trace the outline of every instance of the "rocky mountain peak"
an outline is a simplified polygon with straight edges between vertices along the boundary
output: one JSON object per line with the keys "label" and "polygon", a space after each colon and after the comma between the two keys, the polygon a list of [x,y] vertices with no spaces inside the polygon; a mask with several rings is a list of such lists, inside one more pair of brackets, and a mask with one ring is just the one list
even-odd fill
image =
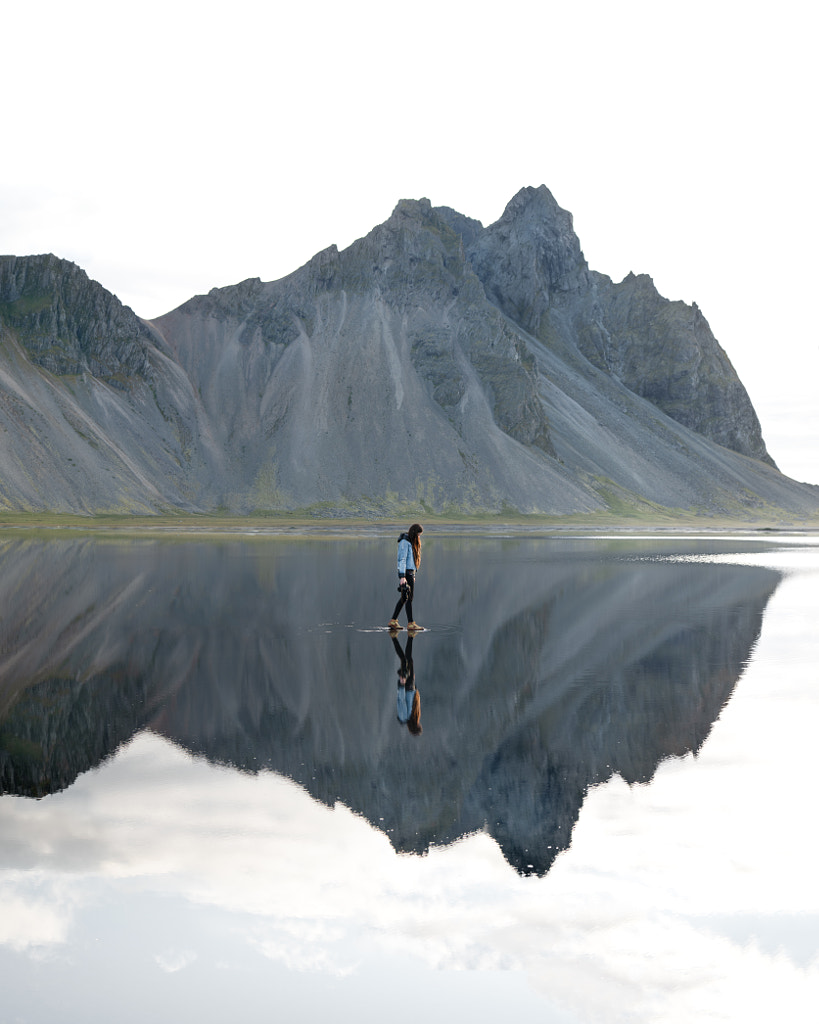
{"label": "rocky mountain peak", "polygon": [[573,228],[572,215],[560,207],[546,186],[521,189],[507,206],[501,218],[482,233],[468,248],[468,256],[490,299],[534,337],[541,337],[546,312],[562,294],[576,292],[588,284],[588,266]]}
{"label": "rocky mountain peak", "polygon": [[390,218],[390,222],[395,221],[397,222],[405,219],[412,220],[416,220],[422,223],[431,215],[432,207],[429,198],[422,198],[417,200],[413,199],[401,199],[396,205]]}
{"label": "rocky mountain peak", "polygon": [[464,215],[449,207],[441,206],[435,208],[437,214],[462,240],[464,246],[469,247],[482,235],[485,229],[482,223],[478,220]]}
{"label": "rocky mountain peak", "polygon": [[[445,211],[433,207],[427,198],[417,200],[404,199],[399,202],[388,219],[341,252],[324,257],[319,268],[325,286],[360,293],[375,289],[392,307],[401,308],[425,303],[434,295],[437,301],[455,294],[465,285],[464,274],[471,278],[475,297],[483,297],[483,291],[467,261],[462,238]],[[325,273],[332,263],[332,277]]]}

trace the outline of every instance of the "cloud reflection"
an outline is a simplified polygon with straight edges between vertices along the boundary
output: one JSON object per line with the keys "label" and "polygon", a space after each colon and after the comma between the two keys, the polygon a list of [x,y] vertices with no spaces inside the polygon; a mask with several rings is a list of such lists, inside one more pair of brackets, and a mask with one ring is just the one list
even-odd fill
{"label": "cloud reflection", "polygon": [[[62,905],[49,881],[32,884],[32,880],[14,872],[4,872],[0,882],[0,943],[18,951],[37,951],[45,947],[62,944],[67,941],[70,921],[73,916],[73,901],[67,905]],[[43,889],[50,890],[46,895]]]}
{"label": "cloud reflection", "polygon": [[[661,768],[651,787],[630,787],[615,779],[591,793],[572,846],[544,880],[511,873],[492,839],[480,833],[423,858],[395,855],[386,838],[340,804],[332,809],[316,804],[291,782],[268,772],[246,777],[189,757],[159,737],[143,733],[95,776],[82,777],[71,790],[39,802],[5,801],[0,805],[3,861],[11,847],[24,847],[32,870],[57,886],[66,880],[58,865],[72,848],[74,869],[83,863],[82,884],[88,903],[94,903],[94,879],[130,879],[148,900],[181,895],[191,907],[209,906],[239,916],[248,948],[293,970],[344,978],[368,969],[368,959],[377,954],[423,963],[435,971],[520,971],[551,1000],[571,1009],[571,1020],[614,1020],[613,1007],[635,1021],[758,1020],[757,1008],[776,1002],[790,1021],[808,1020],[805,1009],[819,992],[819,962],[803,967],[754,943],[742,945],[697,919],[697,913],[766,904],[753,851],[737,876],[731,828],[718,829],[706,845],[686,831],[683,844],[657,824],[666,814],[671,830],[679,829],[695,804],[712,815],[709,831],[721,813],[722,799],[712,776],[722,774],[721,749]],[[38,933],[63,942],[83,928],[84,906],[70,910],[71,927]],[[163,971],[182,971],[194,957],[170,949],[156,958]],[[794,898],[804,899],[804,874],[791,880]],[[41,900],[26,907],[31,921],[43,910]],[[749,794],[740,808],[742,822],[754,802]],[[163,779],[160,792],[144,778]]]}
{"label": "cloud reflection", "polygon": [[189,966],[196,961],[197,957],[196,953],[190,950],[169,949],[156,954],[154,958],[162,971],[170,974],[175,973]]}

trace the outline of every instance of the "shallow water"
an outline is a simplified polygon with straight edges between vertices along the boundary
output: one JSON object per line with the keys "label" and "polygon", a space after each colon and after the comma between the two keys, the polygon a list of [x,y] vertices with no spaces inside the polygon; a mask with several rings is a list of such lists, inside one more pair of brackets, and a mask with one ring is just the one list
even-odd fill
{"label": "shallow water", "polygon": [[[414,613],[427,629],[410,643],[382,629],[395,601],[394,538],[94,541],[7,541],[0,548],[0,1021],[260,1021],[477,1019],[530,1010],[547,1022],[814,1020],[819,998],[819,896],[815,882],[815,738],[819,729],[816,622],[819,599],[819,546],[806,537],[499,539],[426,535]],[[413,669],[422,730],[417,736],[398,718],[401,670]]]}

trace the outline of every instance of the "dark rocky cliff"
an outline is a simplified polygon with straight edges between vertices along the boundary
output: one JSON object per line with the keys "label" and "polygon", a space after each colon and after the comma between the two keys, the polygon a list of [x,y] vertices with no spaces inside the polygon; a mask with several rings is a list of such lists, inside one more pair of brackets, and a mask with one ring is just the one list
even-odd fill
{"label": "dark rocky cliff", "polygon": [[0,500],[7,508],[93,511],[182,509],[244,513],[279,509],[404,515],[414,509],[459,514],[512,508],[529,513],[561,514],[657,507],[737,515],[816,514],[819,489],[790,481],[775,470],[749,397],[698,308],[662,298],[645,275],[615,283],[588,268],[569,215],[543,186],[518,192],[498,222],[490,227],[426,200],[401,200],[389,219],[341,252],[332,246],[279,282],[250,280],[194,298],[149,325],[71,264],[49,257],[0,257]]}
{"label": "dark rocky cliff", "polygon": [[0,258],[0,316],[7,326],[14,330],[35,363],[58,376],[90,374],[118,388],[124,388],[133,377],[150,379],[153,371],[146,351],[156,343],[154,333],[130,310],[74,264],[50,255],[22,258]]}
{"label": "dark rocky cliff", "polygon": [[698,307],[669,301],[660,296],[648,275],[628,275],[619,285],[595,273],[590,297],[592,314],[579,322],[577,333],[579,351],[594,364],[625,384],[631,391],[653,403],[673,419],[722,446],[774,465],[763,441],[760,424],[745,389]]}

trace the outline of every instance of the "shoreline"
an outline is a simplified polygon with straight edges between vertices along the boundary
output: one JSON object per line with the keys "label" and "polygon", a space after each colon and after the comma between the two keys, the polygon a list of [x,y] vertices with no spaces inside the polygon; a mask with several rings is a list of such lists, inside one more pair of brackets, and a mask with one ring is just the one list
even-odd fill
{"label": "shoreline", "polygon": [[548,536],[617,534],[624,536],[649,535],[724,536],[730,534],[765,536],[819,534],[819,517],[764,517],[752,518],[701,516],[685,514],[662,516],[583,515],[554,517],[542,516],[482,516],[455,518],[416,513],[408,519],[357,517],[322,518],[284,514],[267,516],[158,515],[154,516],[110,515],[86,516],[50,513],[0,513],[0,537],[23,533],[109,536],[160,537],[340,537],[356,535],[381,535],[405,529],[410,518],[421,520],[431,535]]}

